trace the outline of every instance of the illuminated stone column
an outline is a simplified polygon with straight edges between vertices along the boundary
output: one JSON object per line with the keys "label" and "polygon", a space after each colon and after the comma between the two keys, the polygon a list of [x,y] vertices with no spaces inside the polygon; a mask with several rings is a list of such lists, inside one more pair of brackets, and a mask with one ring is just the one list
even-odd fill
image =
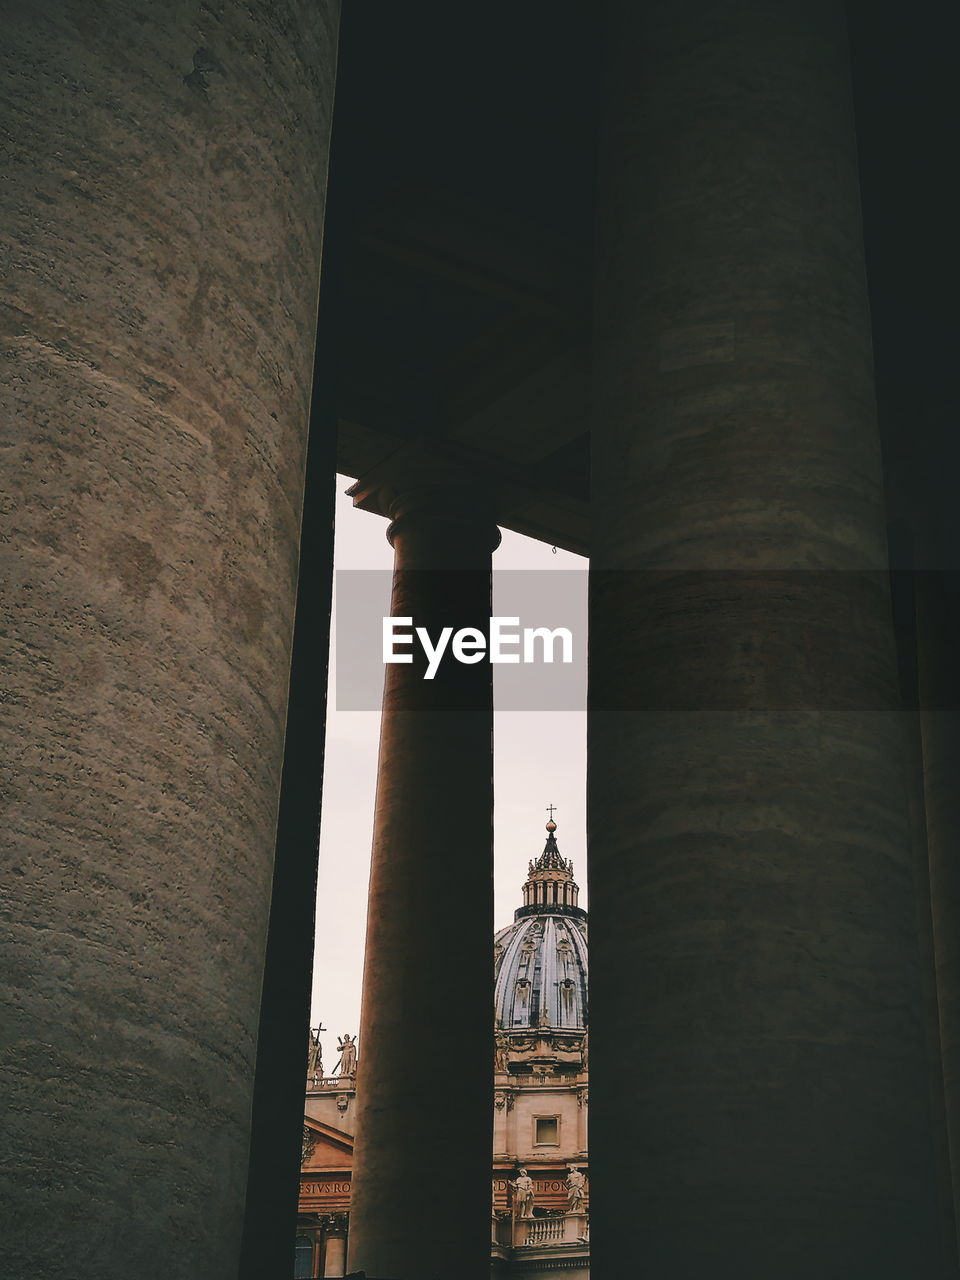
{"label": "illuminated stone column", "polygon": [[[386,672],[369,899],[357,1090],[357,1121],[349,1249],[350,1269],[398,1280],[450,1275],[462,1280],[485,1280],[489,1275],[489,1237],[493,1040],[491,1023],[492,849],[492,681],[487,660],[469,666],[448,657],[429,681],[419,647],[411,665],[389,665]],[[443,626],[489,628],[492,554],[500,535],[488,513],[477,509],[469,488],[452,478],[414,473],[402,484],[383,485],[377,505],[394,519],[387,534],[396,552],[391,613],[411,618],[436,638]]]}
{"label": "illuminated stone column", "polygon": [[5,409],[3,562],[5,839],[4,1158],[14,1176],[6,1193],[3,1252],[7,1276],[236,1278],[243,1212],[253,1076],[281,771],[314,348],[338,10],[333,0],[159,5],[142,0],[38,1],[4,11],[2,111],[11,139],[0,202],[0,252],[7,267],[3,315]]}
{"label": "illuminated stone column", "polygon": [[[625,1263],[650,1280],[712,1275],[752,1280],[871,1280],[944,1275],[934,1182],[912,860],[892,626],[843,6],[833,0],[658,0],[605,5],[604,118],[599,169],[594,379],[589,798],[591,912],[592,1268],[607,1277]],[[622,1153],[637,1153],[628,1175]]]}
{"label": "illuminated stone column", "polygon": [[347,1234],[345,1224],[339,1224],[328,1226],[324,1234],[323,1259],[323,1269],[322,1274],[325,1279],[329,1277],[343,1277],[346,1272],[346,1252]]}

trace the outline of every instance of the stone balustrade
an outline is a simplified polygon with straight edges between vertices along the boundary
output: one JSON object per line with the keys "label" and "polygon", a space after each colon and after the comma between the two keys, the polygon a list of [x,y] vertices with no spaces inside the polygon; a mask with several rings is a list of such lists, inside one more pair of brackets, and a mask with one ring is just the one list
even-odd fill
{"label": "stone balustrade", "polygon": [[554,1216],[524,1219],[518,1218],[514,1220],[513,1246],[572,1245],[589,1238],[589,1220],[587,1214],[581,1212],[560,1214]]}
{"label": "stone balustrade", "polygon": [[356,1074],[344,1076],[319,1076],[307,1075],[307,1092],[318,1092],[326,1090],[354,1090],[356,1083]]}

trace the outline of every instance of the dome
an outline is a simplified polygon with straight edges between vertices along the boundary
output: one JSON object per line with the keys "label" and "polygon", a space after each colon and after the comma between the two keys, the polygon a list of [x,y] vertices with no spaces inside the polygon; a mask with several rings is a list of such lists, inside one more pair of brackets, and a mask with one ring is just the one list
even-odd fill
{"label": "dome", "polygon": [[524,905],[516,910],[514,922],[494,935],[496,1029],[506,1033],[529,1033],[531,1028],[549,1028],[562,1032],[584,1032],[587,1026],[587,915],[577,904],[578,888],[573,879],[573,864],[561,857],[555,838],[556,823],[549,822],[545,848],[537,862],[531,862],[524,890]]}
{"label": "dome", "polygon": [[504,1031],[525,1031],[532,1027],[545,1026],[559,1030],[584,1031],[587,1025],[587,940],[585,919],[545,913],[541,916],[526,916],[495,934],[496,977],[495,996],[496,1027]]}

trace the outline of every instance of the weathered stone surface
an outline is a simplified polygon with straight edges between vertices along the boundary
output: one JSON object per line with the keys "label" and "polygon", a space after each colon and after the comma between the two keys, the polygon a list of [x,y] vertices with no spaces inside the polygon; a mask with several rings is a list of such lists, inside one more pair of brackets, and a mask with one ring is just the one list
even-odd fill
{"label": "weathered stone surface", "polygon": [[[916,914],[886,564],[882,494],[842,6],[829,0],[760,5],[741,0],[609,4],[609,91],[600,172],[595,362],[593,599],[591,621],[590,831],[592,935],[593,1263],[603,1276],[625,1258],[650,1280],[700,1276],[861,1278],[942,1275],[922,1033]],[[635,1154],[635,1174],[621,1177],[622,1152]],[[631,1099],[621,1092],[625,1061],[631,1074]]]}
{"label": "weathered stone surface", "polygon": [[5,1221],[5,1264],[10,1275],[234,1277],[239,1246],[252,1073],[284,722],[335,51],[336,3],[58,3],[42,0],[5,13],[3,107],[8,153],[0,230],[9,283],[2,306],[6,550],[3,571],[8,644],[4,758],[8,767],[4,1091],[8,1104],[4,1158],[14,1170]]}

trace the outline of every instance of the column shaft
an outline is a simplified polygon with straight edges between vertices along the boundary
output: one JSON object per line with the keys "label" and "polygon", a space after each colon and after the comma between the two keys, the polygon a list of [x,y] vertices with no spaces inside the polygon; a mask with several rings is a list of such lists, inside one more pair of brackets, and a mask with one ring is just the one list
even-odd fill
{"label": "column shaft", "polygon": [[286,706],[336,42],[336,3],[157,5],[138,0],[64,4],[41,1],[5,13],[3,114],[14,144],[0,217],[0,251],[11,269],[3,314],[9,408],[3,454],[10,508],[3,569],[8,642],[5,763],[8,853],[5,1031],[6,1160],[15,1173],[7,1202],[3,1252],[8,1275],[236,1278],[241,1228],[255,1050]]}
{"label": "column shaft", "polygon": [[[601,147],[597,257],[589,765],[591,892],[592,1253],[598,1275],[612,1274],[627,1259],[650,1280],[702,1275],[846,1280],[944,1274],[936,1213],[911,852],[885,548],[883,509],[842,5],[831,0],[613,2],[607,5],[604,132]],[[635,1175],[623,1175],[623,1150],[636,1153]]]}
{"label": "column shaft", "polygon": [[918,669],[925,809],[939,1009],[944,1092],[956,1221],[960,1222],[960,855],[960,675],[957,668],[960,649],[960,572],[923,570],[916,573]]}
{"label": "column shaft", "polygon": [[345,1234],[338,1232],[334,1234],[328,1233],[324,1236],[323,1259],[323,1269],[322,1274],[324,1278],[337,1278],[345,1276],[346,1266],[346,1239]]}
{"label": "column shaft", "polygon": [[[492,696],[490,665],[444,661],[434,680],[423,680],[424,662],[388,666],[383,707],[359,1050],[358,1105],[349,1248],[351,1269],[400,1280],[455,1274],[461,1280],[488,1277],[493,1044],[490,954],[492,931]],[[491,550],[499,536],[485,520],[471,522],[452,509],[403,515],[392,528],[396,557],[391,610],[438,635],[441,626],[489,628]]]}

